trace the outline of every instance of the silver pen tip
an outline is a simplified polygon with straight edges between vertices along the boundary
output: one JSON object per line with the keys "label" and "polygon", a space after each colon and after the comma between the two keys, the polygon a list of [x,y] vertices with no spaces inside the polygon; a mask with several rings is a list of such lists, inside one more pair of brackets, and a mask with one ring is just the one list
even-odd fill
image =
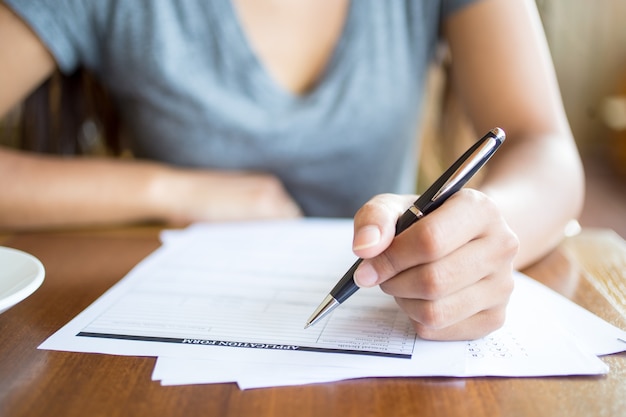
{"label": "silver pen tip", "polygon": [[333,297],[329,293],[326,297],[313,313],[308,320],[305,325],[304,330],[310,327],[319,321],[337,307],[341,304]]}

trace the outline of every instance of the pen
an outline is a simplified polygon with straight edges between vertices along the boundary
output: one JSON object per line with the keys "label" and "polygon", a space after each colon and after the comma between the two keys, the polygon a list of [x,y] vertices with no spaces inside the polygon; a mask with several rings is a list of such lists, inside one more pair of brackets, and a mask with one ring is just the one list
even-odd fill
{"label": "pen", "polygon": [[[395,235],[399,234],[405,230],[421,218],[437,208],[442,204],[452,195],[462,188],[473,176],[491,157],[503,142],[506,136],[504,131],[500,128],[494,128],[474,144],[441,175],[400,217],[397,221]],[[358,259],[339,281],[313,313],[305,324],[305,329],[315,324],[355,293],[359,289],[354,280],[354,273],[363,259]]]}

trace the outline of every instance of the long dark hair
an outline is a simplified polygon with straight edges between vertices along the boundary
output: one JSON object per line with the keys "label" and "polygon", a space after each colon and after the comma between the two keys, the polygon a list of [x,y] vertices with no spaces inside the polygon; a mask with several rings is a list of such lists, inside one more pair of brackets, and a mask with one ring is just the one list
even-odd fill
{"label": "long dark hair", "polygon": [[68,76],[57,72],[39,87],[24,101],[21,111],[17,144],[20,149],[59,155],[78,155],[96,153],[103,154],[118,155],[122,152],[121,129],[120,119],[110,96],[94,76],[83,68]]}

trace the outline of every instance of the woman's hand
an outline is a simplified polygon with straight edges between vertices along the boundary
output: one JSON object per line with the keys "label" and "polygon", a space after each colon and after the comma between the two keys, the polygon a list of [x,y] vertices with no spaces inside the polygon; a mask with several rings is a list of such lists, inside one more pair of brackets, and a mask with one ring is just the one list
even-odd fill
{"label": "woman's hand", "polygon": [[229,221],[301,217],[302,210],[288,193],[279,179],[271,174],[248,172],[233,172],[178,169],[165,170],[163,175],[155,182],[154,189],[156,204],[162,211],[161,217],[172,223],[202,221]]}
{"label": "woman's hand", "polygon": [[59,158],[0,148],[0,188],[6,198],[0,199],[0,229],[12,230],[122,224],[150,221],[155,221],[179,225],[197,221],[223,221],[297,217],[302,215],[301,210],[276,176],[264,173],[232,172],[177,168],[158,163],[128,159],[98,158]]}
{"label": "woman's hand", "polygon": [[398,304],[411,317],[418,335],[424,339],[443,340],[459,340],[479,338],[502,326],[509,297],[513,288],[513,260],[518,250],[518,239],[508,226],[494,202],[481,192],[465,188],[451,197],[440,207],[394,238],[396,220],[414,200],[416,196],[402,196],[387,194],[376,196],[362,207],[355,216],[355,232],[353,247],[355,254],[364,259],[355,273],[355,282],[362,287],[380,285],[383,291],[395,297]]}

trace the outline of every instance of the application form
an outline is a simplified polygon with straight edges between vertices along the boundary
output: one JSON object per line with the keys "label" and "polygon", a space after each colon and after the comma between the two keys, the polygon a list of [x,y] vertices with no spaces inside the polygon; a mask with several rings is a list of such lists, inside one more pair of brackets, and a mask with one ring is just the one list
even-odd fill
{"label": "application form", "polygon": [[350,251],[351,224],[345,221],[311,220],[227,225],[189,230],[185,239],[168,242],[129,275],[131,283],[120,283],[125,289],[77,332],[77,336],[84,338],[152,342],[233,348],[346,353],[411,358],[416,337],[410,321],[391,298],[377,288],[361,292],[346,306],[318,325],[304,329],[306,317],[336,280],[356,258]]}

